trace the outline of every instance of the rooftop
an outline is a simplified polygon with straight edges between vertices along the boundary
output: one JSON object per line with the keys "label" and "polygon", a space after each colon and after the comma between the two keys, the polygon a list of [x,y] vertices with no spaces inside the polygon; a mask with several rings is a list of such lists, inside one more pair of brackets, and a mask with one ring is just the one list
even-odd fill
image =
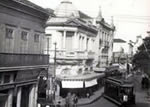
{"label": "rooftop", "polygon": [[27,6],[34,9],[42,12],[48,14],[50,14],[47,10],[31,2],[27,0],[10,0],[18,3],[19,3],[25,6]]}
{"label": "rooftop", "polygon": [[72,3],[73,2],[67,1],[69,0],[65,0],[61,2],[59,6],[55,9],[54,14],[58,17],[75,17],[87,19],[93,19],[91,17],[82,12],[78,10],[77,9]]}
{"label": "rooftop", "polygon": [[127,42],[122,39],[117,38],[113,40],[115,41],[113,42],[118,43],[125,43]]}

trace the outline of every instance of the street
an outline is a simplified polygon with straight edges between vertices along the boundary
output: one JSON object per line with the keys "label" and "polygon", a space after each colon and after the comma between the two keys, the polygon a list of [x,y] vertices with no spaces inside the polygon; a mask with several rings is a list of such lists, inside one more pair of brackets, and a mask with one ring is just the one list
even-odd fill
{"label": "street", "polygon": [[150,101],[148,101],[146,93],[147,90],[145,90],[141,89],[141,75],[134,75],[132,78],[135,88],[136,98],[136,105],[128,106],[131,107],[150,107]]}
{"label": "street", "polygon": [[[134,84],[136,97],[136,104],[134,105],[129,105],[125,107],[150,107],[150,101],[147,101],[149,100],[145,97],[147,96],[146,94],[146,90],[142,90],[141,87],[141,83],[140,85],[141,81],[140,83],[141,79],[141,75],[135,75],[128,78],[128,79],[132,80]],[[80,106],[78,107],[117,107],[117,105],[102,97],[101,98],[97,100],[93,103],[88,105]]]}
{"label": "street", "polygon": [[88,105],[80,106],[78,107],[117,107],[117,105],[116,105],[104,98],[101,98],[99,99],[93,103]]}

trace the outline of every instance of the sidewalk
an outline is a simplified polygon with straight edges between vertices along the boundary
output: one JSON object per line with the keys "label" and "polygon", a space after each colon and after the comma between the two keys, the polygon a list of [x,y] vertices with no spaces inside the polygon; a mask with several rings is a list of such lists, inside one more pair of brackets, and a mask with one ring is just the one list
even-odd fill
{"label": "sidewalk", "polygon": [[133,79],[135,87],[135,89],[136,93],[135,91],[136,97],[136,102],[139,103],[146,103],[150,104],[150,97],[148,95],[148,90],[146,89],[142,89],[141,86],[141,79],[142,79],[141,75],[133,75],[133,78],[135,79]]}
{"label": "sidewalk", "polygon": [[[94,92],[92,96],[89,97],[91,98],[82,98],[78,99],[78,106],[87,105],[92,103],[101,97],[104,91],[104,87],[101,87],[98,91]],[[65,98],[57,97],[56,96],[56,100],[55,104],[58,104],[58,102],[61,102],[61,107],[63,107],[65,104]]]}

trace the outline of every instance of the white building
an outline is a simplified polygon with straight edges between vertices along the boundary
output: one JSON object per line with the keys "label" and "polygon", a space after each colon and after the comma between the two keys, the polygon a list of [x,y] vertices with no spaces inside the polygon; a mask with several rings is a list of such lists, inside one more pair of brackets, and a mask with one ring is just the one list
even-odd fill
{"label": "white building", "polygon": [[47,37],[46,40],[45,53],[51,54],[50,55],[50,63],[54,63],[55,47],[54,43],[57,43],[56,48],[57,46],[56,53],[56,60],[57,64],[56,71],[56,76],[60,79],[61,79],[62,84],[62,88],[70,88],[69,86],[71,86],[71,88],[83,88],[85,83],[85,87],[91,87],[97,84],[97,79],[103,75],[105,74],[97,74],[93,72],[93,67],[97,66],[100,67],[100,63],[104,65],[101,66],[106,66],[106,64],[111,58],[112,54],[111,49],[112,51],[113,33],[115,29],[115,28],[112,23],[112,25],[107,24],[102,17],[98,16],[96,20],[96,24],[95,27],[92,23],[93,19],[87,15],[80,11],[76,9],[72,3],[73,2],[67,1],[66,0],[61,2],[59,6],[54,10],[55,17],[51,17],[48,21],[47,24],[46,33]]}
{"label": "white building", "polygon": [[135,43],[134,41],[133,54],[134,54],[138,51],[138,47],[143,43],[143,39],[142,36],[137,36],[136,39]]}
{"label": "white building", "polygon": [[[55,17],[50,18],[48,22],[47,23],[46,33],[47,35],[47,43],[45,53],[49,53],[51,57],[50,58],[50,62],[53,63],[54,61],[54,50],[55,46],[54,44],[56,41],[57,45],[57,53],[56,51],[57,64],[61,66],[59,66],[57,67],[56,74],[60,74],[64,73],[62,69],[70,68],[73,69],[77,69],[73,71],[75,72],[68,72],[72,75],[77,75],[78,73],[77,74],[78,69],[82,69],[82,73],[84,73],[85,70],[83,69],[88,69],[89,71],[90,67],[92,67],[95,56],[95,51],[94,49],[96,40],[97,32],[98,32],[96,27],[93,25],[91,23],[92,18],[83,13],[75,8],[71,2],[67,1],[62,1],[56,10],[54,10]],[[79,66],[81,67],[76,67]]]}
{"label": "white building", "polygon": [[99,62],[98,63],[98,65],[96,66],[101,67],[105,67],[112,62],[113,48],[113,42],[115,27],[113,21],[113,17],[111,18],[112,20],[111,19],[111,24],[108,24],[104,19],[102,16],[101,8],[100,7],[99,13],[96,19],[96,23],[98,30],[98,34],[96,38],[96,42],[95,46],[96,52],[95,50],[96,54],[95,61]]}

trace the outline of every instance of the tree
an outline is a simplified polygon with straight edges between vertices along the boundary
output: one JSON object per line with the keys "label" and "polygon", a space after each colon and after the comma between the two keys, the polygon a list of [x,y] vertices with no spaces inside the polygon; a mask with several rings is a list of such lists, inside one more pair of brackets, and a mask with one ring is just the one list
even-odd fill
{"label": "tree", "polygon": [[138,47],[138,51],[133,57],[132,63],[133,63],[135,69],[140,69],[146,73],[150,75],[150,70],[149,72],[150,68],[150,37],[145,37],[147,38],[143,39],[143,44]]}

